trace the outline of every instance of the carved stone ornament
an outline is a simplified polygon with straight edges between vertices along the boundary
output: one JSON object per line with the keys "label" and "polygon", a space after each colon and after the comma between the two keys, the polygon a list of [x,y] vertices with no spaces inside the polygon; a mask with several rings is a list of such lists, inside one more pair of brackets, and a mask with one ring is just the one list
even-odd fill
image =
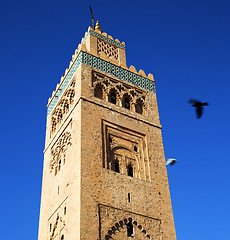
{"label": "carved stone ornament", "polygon": [[[140,106],[141,110],[141,111],[138,112],[146,116],[147,110],[147,91],[143,89],[139,89],[124,82],[122,82],[93,71],[93,86],[94,96],[96,96],[95,93],[96,93],[98,88],[102,88],[102,95],[100,98],[104,100],[109,101],[110,97],[110,94],[114,94],[116,97],[116,105],[120,106],[124,105],[122,103],[123,99],[129,99],[130,104],[131,106],[131,110],[135,111],[135,107]],[[136,111],[137,113],[137,108]]]}
{"label": "carved stone ornament", "polygon": [[56,236],[58,235],[58,231],[59,233],[61,228],[62,230],[65,226],[65,220],[64,222],[61,216],[60,218],[58,214],[54,225],[53,226],[50,237],[50,240],[53,240],[55,238],[56,240]]}
{"label": "carved stone ornament", "polygon": [[51,132],[55,132],[57,128],[58,123],[61,123],[66,114],[68,113],[71,107],[74,102],[75,90],[75,81],[76,83],[75,79],[69,86],[64,94],[61,98],[55,109],[52,114],[51,123]]}
{"label": "carved stone ornament", "polygon": [[68,147],[72,145],[72,139],[71,134],[70,132],[66,132],[62,134],[62,135],[57,142],[52,148],[51,151],[52,158],[50,164],[50,169],[51,173],[55,168],[55,173],[58,168],[60,168],[59,164],[61,159],[63,161],[62,165],[65,161],[65,154],[68,148]]}

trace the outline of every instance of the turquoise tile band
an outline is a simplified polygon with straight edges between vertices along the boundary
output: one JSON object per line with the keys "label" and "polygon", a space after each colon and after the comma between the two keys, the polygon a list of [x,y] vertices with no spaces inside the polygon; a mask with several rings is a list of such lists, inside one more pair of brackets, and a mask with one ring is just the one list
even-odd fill
{"label": "turquoise tile band", "polygon": [[[112,44],[117,46],[118,47],[125,49],[125,46],[122,44],[117,42],[102,35],[91,30],[89,30],[89,33],[97,37],[98,38],[99,38],[108,42]],[[86,39],[88,35],[89,34],[87,34]]]}
{"label": "turquoise tile band", "polygon": [[76,60],[70,69],[64,80],[60,86],[54,97],[48,107],[47,111],[47,115],[49,115],[52,111],[61,97],[66,88],[80,64],[81,63],[85,64],[91,67],[104,72],[111,75],[128,82],[142,88],[155,93],[155,82],[152,81],[146,78],[134,73],[117,66],[101,59],[94,56],[85,52],[80,52],[80,53]]}

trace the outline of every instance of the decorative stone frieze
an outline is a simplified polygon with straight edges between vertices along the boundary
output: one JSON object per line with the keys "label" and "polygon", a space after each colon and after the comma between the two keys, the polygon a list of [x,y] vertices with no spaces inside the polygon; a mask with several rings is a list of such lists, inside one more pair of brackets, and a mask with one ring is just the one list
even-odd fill
{"label": "decorative stone frieze", "polygon": [[[131,110],[139,113],[145,115],[147,114],[147,92],[139,88],[138,89],[134,87],[129,84],[124,83],[120,81],[106,76],[101,74],[94,71],[93,74],[93,86],[94,96],[95,96],[123,107],[127,108],[129,107],[125,105],[125,101],[127,98],[127,104],[130,104],[129,109]],[[101,89],[101,94],[96,94],[100,91],[97,89]],[[114,102],[111,98],[111,94],[113,94],[113,96]]]}
{"label": "decorative stone frieze", "polygon": [[50,172],[53,172],[54,170],[55,176],[61,169],[61,168],[65,163],[66,152],[68,148],[68,147],[72,145],[72,140],[71,133],[69,132],[64,132],[58,140],[56,144],[51,148],[51,154],[52,158],[50,164]]}
{"label": "decorative stone frieze", "polygon": [[60,100],[56,107],[53,111],[51,119],[52,123],[51,124],[51,133],[55,132],[57,128],[57,125],[62,122],[63,118],[65,117],[66,113],[68,113],[74,101],[75,91],[75,79],[70,85]]}

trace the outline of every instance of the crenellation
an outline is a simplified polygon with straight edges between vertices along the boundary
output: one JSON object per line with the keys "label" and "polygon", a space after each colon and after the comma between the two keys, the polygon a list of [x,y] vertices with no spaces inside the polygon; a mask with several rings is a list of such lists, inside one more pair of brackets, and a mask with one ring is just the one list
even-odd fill
{"label": "crenellation", "polygon": [[88,52],[85,44],[84,43],[80,45],[80,47],[79,51],[81,51]]}
{"label": "crenellation", "polygon": [[69,69],[72,67],[73,61],[72,59],[69,64]]}
{"label": "crenellation", "polygon": [[51,96],[48,100],[48,104],[49,104],[51,100]]}
{"label": "crenellation", "polygon": [[153,74],[146,75],[141,68],[138,73],[132,64],[128,70],[126,65],[125,44],[100,31],[99,22],[95,31],[90,27],[73,55],[69,65],[48,102],[48,109],[42,190],[39,230],[38,240],[81,240],[138,239],[176,240],[176,236],[170,197],[158,109]]}
{"label": "crenellation", "polygon": [[59,88],[60,84],[59,82],[56,86],[56,92]]}
{"label": "crenellation", "polygon": [[137,73],[137,70],[136,69],[132,64],[129,68],[130,71],[134,73]]}
{"label": "crenellation", "polygon": [[85,32],[84,38],[85,40],[88,34],[88,30],[87,32]]}
{"label": "crenellation", "polygon": [[104,32],[101,34],[107,38],[108,36],[108,34]]}
{"label": "crenellation", "polygon": [[146,77],[146,74],[145,73],[141,68],[138,73],[140,75],[144,77]]}
{"label": "crenellation", "polygon": [[65,75],[67,75],[67,74],[69,70],[70,69],[66,68],[64,76]]}
{"label": "crenellation", "polygon": [[109,39],[114,40],[112,36],[108,35],[108,37]]}
{"label": "crenellation", "polygon": [[154,80],[153,74],[149,73],[148,75],[148,79],[152,80],[153,82]]}
{"label": "crenellation", "polygon": [[[66,69],[65,72],[64,76],[62,76],[60,83],[61,84],[67,76],[81,52],[87,52],[91,54],[96,57],[98,57],[103,60],[115,65],[119,67],[130,71],[136,74],[146,78],[154,81],[152,74],[149,74],[147,78],[143,70],[140,70],[138,73],[133,65],[128,70],[126,63],[126,59],[125,50],[121,48],[114,48],[113,46],[106,43],[103,43],[103,40],[99,39],[97,40],[97,36],[91,35],[89,31],[93,31],[91,27],[89,27],[88,32],[85,33],[85,37],[83,38],[82,39],[82,44],[79,44],[77,50],[76,48],[75,53],[76,54],[72,55],[72,60],[70,61],[69,68]],[[114,41],[112,37],[103,32],[103,33],[100,34],[110,40],[112,40],[115,42],[119,43],[121,42],[117,39]],[[60,94],[60,93],[57,94],[55,93],[48,102],[48,107],[53,101],[55,95],[58,99]],[[98,45],[97,41],[99,41],[99,42],[104,44],[100,51],[100,48],[98,51]],[[122,44],[125,45],[124,41]],[[57,88],[56,91],[58,90]]]}

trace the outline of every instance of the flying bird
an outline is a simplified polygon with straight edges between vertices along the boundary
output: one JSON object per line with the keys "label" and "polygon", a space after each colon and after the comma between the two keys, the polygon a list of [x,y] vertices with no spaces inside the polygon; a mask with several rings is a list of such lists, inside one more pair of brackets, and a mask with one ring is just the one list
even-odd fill
{"label": "flying bird", "polygon": [[166,166],[170,164],[171,166],[175,164],[178,160],[172,158],[168,158],[170,159],[167,159],[166,164]]}
{"label": "flying bird", "polygon": [[199,102],[201,101],[191,99],[189,102],[191,105],[192,103],[192,106],[196,108],[196,114],[198,119],[201,118],[201,117],[203,113],[203,106],[208,106],[208,103],[206,102]]}

